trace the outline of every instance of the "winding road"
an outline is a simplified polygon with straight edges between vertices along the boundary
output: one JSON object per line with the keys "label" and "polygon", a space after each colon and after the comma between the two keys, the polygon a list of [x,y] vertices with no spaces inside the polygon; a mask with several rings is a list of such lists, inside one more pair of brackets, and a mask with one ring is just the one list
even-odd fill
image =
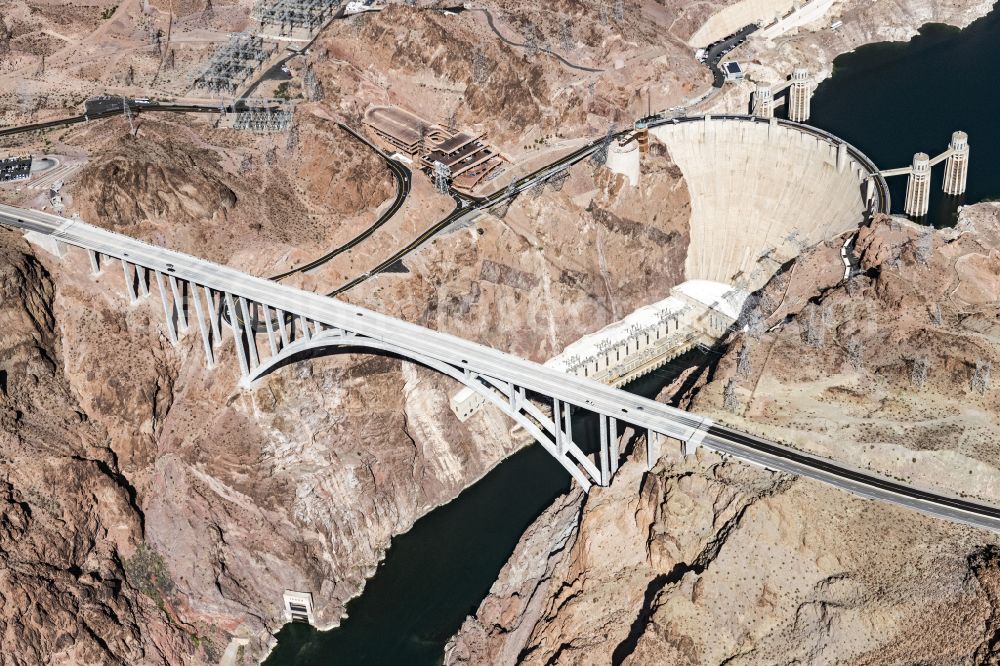
{"label": "winding road", "polygon": [[339,127],[370,147],[383,159],[393,175],[396,182],[396,195],[394,201],[387,210],[382,213],[374,223],[342,245],[300,267],[295,268],[271,277],[272,280],[280,280],[294,274],[308,271],[316,268],[328,262],[337,256],[363,242],[393,217],[403,205],[410,192],[412,184],[412,171],[386,154],[365,137],[345,124],[338,123]]}
{"label": "winding road", "polygon": [[501,41],[511,46],[529,49],[535,49],[553,56],[569,68],[587,72],[600,72],[605,70],[578,65],[569,61],[564,57],[556,52],[541,46],[532,46],[528,44],[515,42],[509,39],[502,34],[495,25],[493,16],[487,8],[465,8],[464,11],[472,11],[481,12],[485,14],[488,25]]}

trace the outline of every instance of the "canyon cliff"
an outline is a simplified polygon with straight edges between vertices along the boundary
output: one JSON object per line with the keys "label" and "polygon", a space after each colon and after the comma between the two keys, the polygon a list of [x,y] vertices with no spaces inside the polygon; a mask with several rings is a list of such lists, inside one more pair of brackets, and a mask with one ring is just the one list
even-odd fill
{"label": "canyon cliff", "polygon": [[[996,658],[996,595],[1000,572],[997,536],[737,462],[704,450],[686,458],[672,447],[647,471],[641,437],[632,437],[627,460],[610,488],[568,497],[552,506],[527,532],[485,601],[449,645],[445,663],[763,664],[776,662],[885,664],[906,663],[992,663]],[[859,274],[844,282],[838,246],[820,246],[802,256],[773,278],[748,308],[750,329],[736,334],[691,388],[671,387],[660,396],[716,420],[835,458],[929,486],[969,487],[971,494],[996,502],[995,394],[982,370],[996,351],[994,270],[1000,206],[982,204],[964,209],[958,228],[936,232],[884,216],[860,232],[855,250]],[[928,354],[929,371],[914,376],[910,356]]]}

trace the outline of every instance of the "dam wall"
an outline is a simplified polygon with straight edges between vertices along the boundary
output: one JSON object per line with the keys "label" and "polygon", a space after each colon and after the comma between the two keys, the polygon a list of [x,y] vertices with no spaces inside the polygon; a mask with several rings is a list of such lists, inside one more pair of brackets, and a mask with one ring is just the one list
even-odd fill
{"label": "dam wall", "polygon": [[686,179],[692,202],[689,245],[685,265],[685,278],[707,280],[736,285],[751,292],[761,287],[781,264],[798,255],[803,248],[858,227],[864,220],[868,206],[864,196],[869,169],[852,158],[844,144],[796,126],[776,122],[752,122],[745,118],[707,118],[687,122],[669,123],[650,129],[650,133],[665,145]]}

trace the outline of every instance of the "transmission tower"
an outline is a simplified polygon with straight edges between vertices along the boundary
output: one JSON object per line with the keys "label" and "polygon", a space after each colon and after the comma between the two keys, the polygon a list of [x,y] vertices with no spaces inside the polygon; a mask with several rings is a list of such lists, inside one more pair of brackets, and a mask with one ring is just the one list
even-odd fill
{"label": "transmission tower", "polygon": [[602,166],[606,164],[610,145],[614,137],[615,131],[615,125],[611,124],[606,135],[592,155],[591,160],[595,166]]}
{"label": "transmission tower", "polygon": [[449,182],[451,174],[450,169],[445,165],[439,161],[435,161],[434,166],[433,179],[435,187],[440,193],[446,194],[449,190]]}
{"label": "transmission tower", "polygon": [[565,18],[562,23],[560,33],[562,50],[567,53],[572,51],[575,45],[575,42],[573,36],[571,19]]}
{"label": "transmission tower", "polygon": [[134,124],[133,117],[130,107],[129,107],[127,99],[122,97],[123,112],[126,117],[129,124],[130,130],[130,134],[134,136],[136,133],[136,129]]}

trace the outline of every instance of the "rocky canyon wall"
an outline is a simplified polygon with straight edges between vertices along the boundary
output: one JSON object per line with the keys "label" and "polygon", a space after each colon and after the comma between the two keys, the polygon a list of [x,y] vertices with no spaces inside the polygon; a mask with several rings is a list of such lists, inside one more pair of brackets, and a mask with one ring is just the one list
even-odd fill
{"label": "rocky canyon wall", "polygon": [[[688,459],[672,448],[647,472],[640,439],[611,487],[557,502],[528,530],[485,601],[449,645],[445,663],[767,664],[772,663],[990,663],[997,659],[995,602],[1000,570],[997,536],[725,459],[703,450]],[[736,337],[688,395],[663,394],[725,423],[795,443],[816,442],[823,454],[878,469],[883,473],[994,500],[995,390],[972,386],[975,358],[992,359],[995,311],[994,268],[999,225],[996,204],[966,207],[958,229],[933,233],[886,217],[861,232],[857,252],[862,274],[845,284],[836,275],[837,247],[820,247],[794,262],[764,289],[749,375],[741,358],[747,334]],[[918,387],[904,355],[927,354],[931,369]],[[726,386],[736,381],[739,407],[725,400]],[[862,363],[852,365],[853,340],[861,340]]]}

